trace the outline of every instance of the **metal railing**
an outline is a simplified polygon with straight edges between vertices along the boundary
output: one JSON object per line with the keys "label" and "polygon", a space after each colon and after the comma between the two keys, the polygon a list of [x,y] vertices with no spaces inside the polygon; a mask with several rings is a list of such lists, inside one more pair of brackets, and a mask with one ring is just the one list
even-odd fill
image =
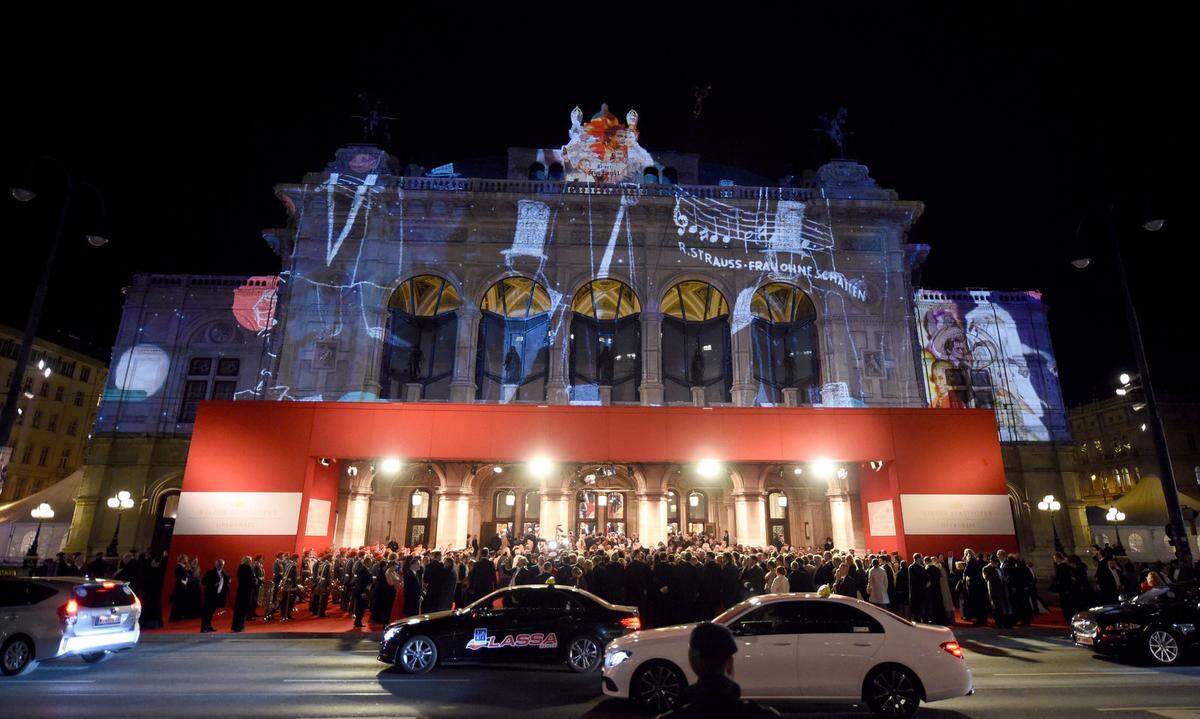
{"label": "metal railing", "polygon": [[651,184],[626,183],[616,184],[478,178],[398,177],[398,185],[405,190],[424,191],[491,193],[503,193],[525,195],[559,195],[563,194],[653,197],[673,197],[677,195],[724,200],[808,200],[816,197],[816,191],[811,188]]}

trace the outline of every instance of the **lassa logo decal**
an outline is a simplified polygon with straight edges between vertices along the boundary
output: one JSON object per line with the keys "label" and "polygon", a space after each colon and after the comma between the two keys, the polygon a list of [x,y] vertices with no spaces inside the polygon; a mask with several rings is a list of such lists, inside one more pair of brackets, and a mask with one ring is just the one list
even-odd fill
{"label": "lassa logo decal", "polygon": [[532,647],[540,649],[552,649],[557,647],[557,638],[553,632],[547,634],[539,633],[508,635],[498,642],[496,636],[488,634],[486,629],[475,629],[473,637],[465,647],[471,650],[490,649],[497,649],[511,647]]}

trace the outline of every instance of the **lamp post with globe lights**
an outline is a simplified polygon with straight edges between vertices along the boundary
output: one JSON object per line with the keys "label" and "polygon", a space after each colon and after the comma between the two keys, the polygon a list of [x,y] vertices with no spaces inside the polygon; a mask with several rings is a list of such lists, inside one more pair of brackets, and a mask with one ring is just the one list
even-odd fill
{"label": "lamp post with globe lights", "polygon": [[130,493],[126,490],[121,490],[114,496],[107,499],[106,504],[111,509],[115,509],[117,513],[117,521],[112,538],[106,550],[107,556],[117,556],[121,518],[124,511],[130,509],[134,506],[134,501]]}
{"label": "lamp post with globe lights", "polygon": [[1110,507],[1106,514],[1106,519],[1114,529],[1116,541],[1116,548],[1119,554],[1123,554],[1123,548],[1119,532],[1119,523],[1126,519],[1126,515],[1115,507]]}
{"label": "lamp post with globe lights", "polygon": [[1038,504],[1038,509],[1049,514],[1050,522],[1052,529],[1055,551],[1061,553],[1064,551],[1063,546],[1059,537],[1054,517],[1054,513],[1061,509],[1061,503],[1052,495],[1047,495]]}
{"label": "lamp post with globe lights", "polygon": [[[94,186],[75,176],[65,164],[51,157],[41,157],[31,165],[27,174],[27,181],[10,189],[10,196],[19,203],[31,203],[40,196],[35,189],[35,170],[46,169],[59,173],[65,189],[57,213],[56,227],[51,239],[44,266],[35,292],[18,352],[6,399],[0,411],[0,491],[2,491],[12,450],[10,442],[12,431],[18,412],[18,399],[41,320],[42,311],[59,248],[66,232],[71,213],[81,191],[86,191],[93,195],[100,223],[106,219],[103,197]],[[107,234],[99,228],[90,228],[83,236],[92,247],[100,247],[108,244]],[[47,378],[50,368],[39,362],[39,369]]]}
{"label": "lamp post with globe lights", "polygon": [[38,523],[33,540],[27,552],[27,557],[37,558],[39,551],[39,545],[40,533],[43,522],[51,520],[56,515],[53,509],[47,502],[42,502],[30,512],[32,517],[38,521]]}
{"label": "lamp post with globe lights", "polygon": [[[1173,540],[1176,555],[1181,566],[1191,568],[1193,560],[1184,521],[1177,483],[1175,478],[1165,430],[1157,404],[1139,321],[1120,248],[1120,242],[1114,208],[1109,207],[1103,214],[1106,235],[1109,243],[1109,254],[1116,271],[1138,370],[1137,374],[1122,373],[1118,379],[1121,385],[1117,392],[1118,396],[1125,396],[1136,390],[1142,392],[1142,401],[1135,403],[1135,411],[1147,410],[1147,421],[1141,424],[1142,431],[1152,431],[1160,473],[1160,478],[1167,511],[1169,535]],[[1165,228],[1167,222],[1163,218],[1149,217],[1140,222],[1140,228],[1147,233],[1157,233]],[[1080,270],[1088,268],[1092,260],[1086,256],[1072,260],[1071,265]],[[1141,384],[1134,387],[1135,380]]]}

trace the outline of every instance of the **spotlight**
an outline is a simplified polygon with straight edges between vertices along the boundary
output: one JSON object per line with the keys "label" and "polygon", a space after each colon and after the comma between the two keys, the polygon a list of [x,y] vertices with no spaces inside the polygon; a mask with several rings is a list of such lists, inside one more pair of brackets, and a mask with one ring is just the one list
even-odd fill
{"label": "spotlight", "polygon": [[836,467],[832,461],[826,460],[818,460],[811,463],[811,468],[815,475],[820,478],[827,479],[833,476]]}
{"label": "spotlight", "polygon": [[869,465],[873,471],[879,472],[883,468],[884,462],[881,460],[874,460],[869,463]]}
{"label": "spotlight", "polygon": [[717,476],[720,471],[720,465],[715,459],[704,459],[697,463],[697,473],[701,476],[707,478],[712,478]]}
{"label": "spotlight", "polygon": [[528,466],[531,474],[536,478],[543,479],[549,476],[553,468],[551,461],[547,458],[542,456],[531,459]]}
{"label": "spotlight", "polygon": [[396,474],[401,468],[401,459],[392,457],[390,458],[386,458],[381,462],[380,467],[381,471],[386,474]]}
{"label": "spotlight", "polygon": [[499,465],[494,465],[492,471],[496,474],[500,474],[504,472],[503,467]]}
{"label": "spotlight", "polygon": [[793,473],[795,476],[799,476],[803,474],[803,470],[801,466],[797,466],[793,469]]}
{"label": "spotlight", "polygon": [[347,475],[350,477],[355,477],[359,474],[358,466],[352,465],[347,468]]}
{"label": "spotlight", "polygon": [[324,457],[319,459],[320,465],[324,467],[329,467],[331,464],[331,459]]}

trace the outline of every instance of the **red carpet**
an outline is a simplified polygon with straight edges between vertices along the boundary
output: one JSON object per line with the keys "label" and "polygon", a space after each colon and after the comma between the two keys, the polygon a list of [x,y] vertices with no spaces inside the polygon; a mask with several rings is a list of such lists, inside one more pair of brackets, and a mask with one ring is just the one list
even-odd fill
{"label": "red carpet", "polygon": [[[344,614],[338,609],[322,619],[310,614],[307,609],[301,610],[295,611],[293,620],[284,622],[277,620],[265,623],[261,618],[247,621],[243,634],[268,633],[316,633],[339,634],[379,632],[383,629],[382,625],[370,624],[360,630],[353,627],[353,616]],[[169,622],[161,629],[150,630],[148,634],[173,634],[200,633],[200,619],[196,618],[177,622]],[[214,616],[213,627],[220,633],[231,632],[232,612],[228,610]]]}

